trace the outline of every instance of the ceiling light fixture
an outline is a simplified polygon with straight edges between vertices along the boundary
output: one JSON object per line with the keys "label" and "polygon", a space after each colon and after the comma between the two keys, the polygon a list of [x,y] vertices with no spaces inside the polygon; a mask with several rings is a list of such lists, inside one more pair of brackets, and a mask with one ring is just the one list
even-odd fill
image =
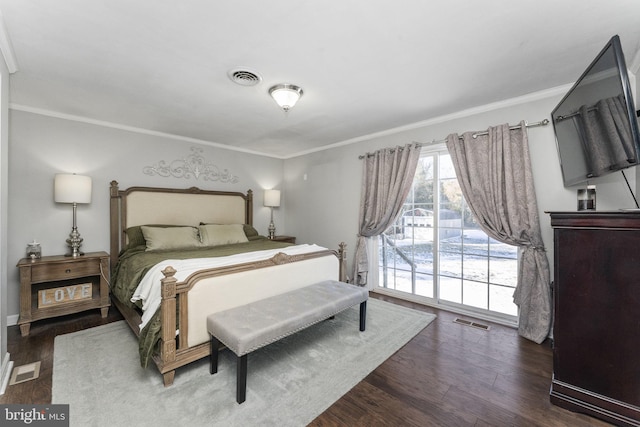
{"label": "ceiling light fixture", "polygon": [[298,86],[291,84],[279,84],[274,86],[269,89],[269,93],[278,105],[287,113],[296,103],[303,94],[303,90]]}

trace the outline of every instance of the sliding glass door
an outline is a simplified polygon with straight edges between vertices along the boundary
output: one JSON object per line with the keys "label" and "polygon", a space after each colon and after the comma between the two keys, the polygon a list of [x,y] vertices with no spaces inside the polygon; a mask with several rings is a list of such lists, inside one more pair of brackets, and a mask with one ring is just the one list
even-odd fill
{"label": "sliding glass door", "polygon": [[461,193],[450,158],[445,148],[441,146],[439,150],[424,151],[417,168],[412,189],[404,204],[403,212],[396,221],[377,241],[379,273],[377,286],[382,290],[408,297],[466,312],[470,312],[492,320],[515,323],[518,310],[511,298],[516,285],[517,265],[517,248],[489,238],[476,223]]}

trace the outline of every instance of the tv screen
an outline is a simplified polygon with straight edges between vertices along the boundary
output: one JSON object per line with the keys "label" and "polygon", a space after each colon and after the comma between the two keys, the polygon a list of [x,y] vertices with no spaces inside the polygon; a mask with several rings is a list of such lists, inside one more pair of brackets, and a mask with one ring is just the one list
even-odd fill
{"label": "tv screen", "polygon": [[640,161],[640,134],[625,61],[619,38],[616,34],[607,44],[553,111],[552,118],[564,183],[566,187],[584,182],[590,179],[637,165]]}

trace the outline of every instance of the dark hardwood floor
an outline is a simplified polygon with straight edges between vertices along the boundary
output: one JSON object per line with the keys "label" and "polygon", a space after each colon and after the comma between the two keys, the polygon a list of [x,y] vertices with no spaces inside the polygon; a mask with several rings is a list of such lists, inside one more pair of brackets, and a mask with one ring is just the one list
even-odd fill
{"label": "dark hardwood floor", "polygon": [[[412,340],[312,422],[312,426],[511,426],[609,426],[605,422],[556,407],[548,401],[552,367],[552,353],[548,342],[538,345],[519,337],[514,329],[494,324],[486,331],[452,322],[459,315],[374,294],[371,296],[436,314],[438,318]],[[40,375],[37,379],[7,387],[5,394],[0,397],[0,404],[15,403],[51,403],[51,393],[54,340],[56,335],[67,333],[123,319],[113,306],[107,319],[101,318],[98,310],[32,323],[30,336],[21,338],[18,326],[8,327],[8,349],[15,367],[41,360]]]}

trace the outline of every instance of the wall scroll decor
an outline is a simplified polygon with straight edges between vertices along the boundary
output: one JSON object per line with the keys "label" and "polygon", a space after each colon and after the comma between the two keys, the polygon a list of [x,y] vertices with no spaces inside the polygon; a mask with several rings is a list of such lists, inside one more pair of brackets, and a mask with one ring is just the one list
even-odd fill
{"label": "wall scroll decor", "polygon": [[231,173],[226,169],[220,170],[219,167],[207,161],[202,154],[203,149],[195,147],[191,148],[192,153],[181,159],[177,159],[169,162],[163,160],[159,161],[156,165],[143,167],[143,173],[150,175],[158,175],[164,177],[171,177],[189,179],[193,177],[197,180],[202,177],[204,181],[219,181],[225,183],[237,183],[240,179]]}

